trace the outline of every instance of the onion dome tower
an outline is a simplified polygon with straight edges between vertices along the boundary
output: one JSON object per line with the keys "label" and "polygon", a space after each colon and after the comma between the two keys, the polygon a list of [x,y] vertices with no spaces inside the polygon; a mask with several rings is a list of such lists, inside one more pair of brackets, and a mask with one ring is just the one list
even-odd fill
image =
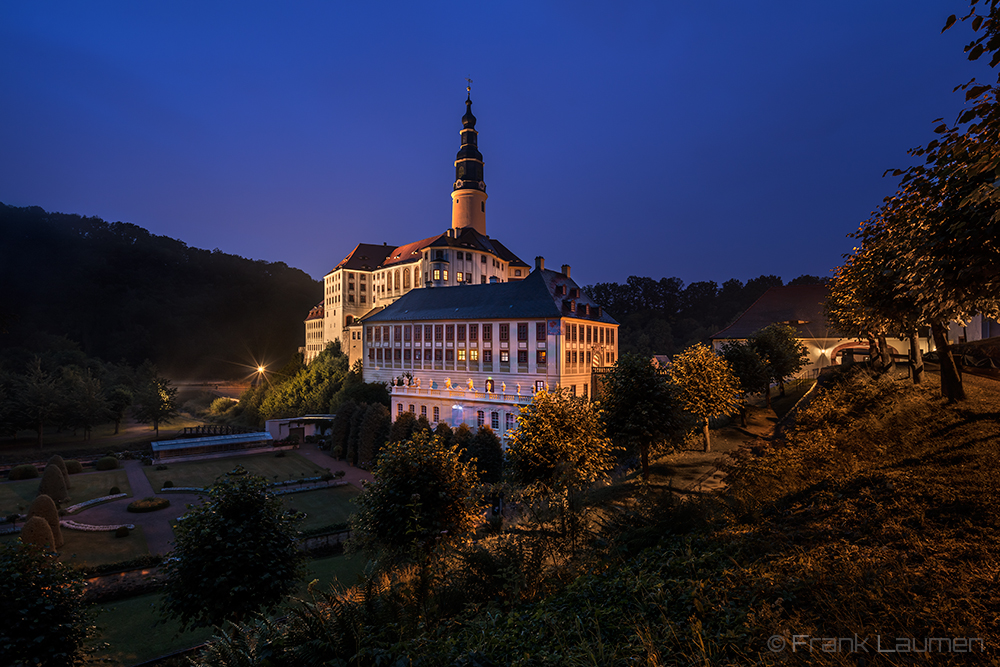
{"label": "onion dome tower", "polygon": [[462,118],[461,147],[457,154],[455,163],[456,179],[453,187],[452,228],[457,231],[470,227],[485,236],[486,232],[485,216],[486,186],[484,180],[484,168],[483,157],[477,146],[477,137],[478,133],[475,129],[476,119],[471,110],[471,84],[467,89],[466,113]]}

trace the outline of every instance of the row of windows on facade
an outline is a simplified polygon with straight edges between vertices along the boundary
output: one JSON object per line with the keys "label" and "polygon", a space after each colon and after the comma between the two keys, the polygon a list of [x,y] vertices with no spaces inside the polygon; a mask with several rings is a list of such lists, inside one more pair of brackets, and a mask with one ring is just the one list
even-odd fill
{"label": "row of windows on facade", "polygon": [[[490,426],[493,431],[499,431],[500,425],[500,413],[496,411],[490,412]],[[512,430],[514,427],[515,419],[513,413],[505,413],[505,426],[506,430]],[[486,412],[480,409],[477,413],[477,426],[481,427],[485,425]],[[432,413],[433,417],[430,421],[433,425],[440,421],[440,408],[435,406]],[[426,419],[428,415],[426,405],[420,405],[420,415]],[[403,413],[404,406],[401,402],[397,406],[397,417]],[[408,404],[408,411],[413,414],[416,414],[415,404]]]}
{"label": "row of windows on facade", "polygon": [[[480,323],[471,324],[419,325],[387,325],[366,327],[367,342],[420,342],[441,341],[478,342],[480,334]],[[615,336],[614,328],[570,323],[565,323],[566,339],[571,342],[592,343],[613,345]],[[529,323],[516,323],[516,339],[522,342],[529,340]],[[511,324],[501,322],[498,326],[498,337],[501,342],[510,341]],[[547,322],[535,322],[535,341],[545,341],[547,334]],[[493,341],[493,323],[482,323],[481,327],[482,341]]]}
{"label": "row of windows on facade", "polygon": [[[411,363],[439,362],[452,363],[456,361],[460,363],[468,362],[479,363],[481,354],[483,364],[492,364],[494,359],[493,350],[461,349],[435,349],[431,355],[431,350],[424,351],[420,349],[405,349],[385,350],[378,348],[369,348],[369,359],[377,364],[394,362],[399,363]],[[595,358],[591,351],[566,350],[566,365],[584,364],[588,366],[594,363]],[[545,368],[548,359],[546,350],[535,350],[536,369]],[[522,366],[527,365],[529,358],[529,350],[517,350],[517,363]],[[498,353],[499,363],[510,364],[510,351],[501,349]],[[601,362],[613,365],[616,355],[610,351]]]}

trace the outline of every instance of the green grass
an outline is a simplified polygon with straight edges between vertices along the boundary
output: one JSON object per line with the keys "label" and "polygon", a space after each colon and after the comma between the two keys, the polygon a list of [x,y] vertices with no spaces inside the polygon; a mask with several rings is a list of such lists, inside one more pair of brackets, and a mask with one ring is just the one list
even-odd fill
{"label": "green grass", "polygon": [[[157,609],[161,595],[150,594],[95,607],[95,623],[99,634],[90,645],[97,647],[96,656],[117,665],[134,664],[201,644],[212,636],[212,629],[202,629],[179,633],[179,622],[160,620]],[[307,574],[297,594],[304,597],[309,582],[318,578],[317,590],[324,590],[335,583],[339,589],[354,584],[367,561],[361,555],[350,557],[337,556],[310,561],[307,565]]]}
{"label": "green grass", "polygon": [[286,456],[279,458],[269,454],[177,463],[166,463],[168,470],[158,471],[155,466],[143,468],[145,473],[155,491],[161,490],[163,482],[170,480],[177,486],[205,487],[211,484],[220,476],[240,465],[247,469],[250,473],[261,475],[271,482],[318,475],[324,472],[322,468],[294,452],[288,452]]}
{"label": "green grass", "polygon": [[108,604],[95,608],[95,624],[98,629],[98,635],[90,645],[97,647],[96,656],[114,665],[128,665],[142,662],[177,651],[199,645],[212,636],[212,628],[203,628],[183,633],[179,632],[179,623],[175,621],[161,621],[157,610],[160,594],[148,594]]}
{"label": "green grass", "polygon": [[[147,555],[149,550],[141,527],[137,527],[126,538],[116,538],[113,531],[91,532],[78,531],[62,528],[62,534],[65,542],[59,551],[59,560],[66,564],[80,566],[92,566],[109,563],[114,563]],[[12,542],[19,538],[15,535],[0,536],[0,544]]]}
{"label": "green grass", "polygon": [[[62,504],[66,506],[109,494],[111,486],[117,486],[125,493],[131,494],[126,472],[122,469],[110,471],[102,471],[70,475],[71,488],[69,490],[70,501]],[[0,515],[5,515],[17,511],[24,512],[37,495],[40,478],[0,483]]]}
{"label": "green grass", "polygon": [[360,493],[356,488],[349,485],[285,495],[281,497],[286,508],[294,509],[306,513],[306,517],[300,525],[300,529],[316,528],[336,523],[346,522],[355,509],[355,505],[349,501]]}

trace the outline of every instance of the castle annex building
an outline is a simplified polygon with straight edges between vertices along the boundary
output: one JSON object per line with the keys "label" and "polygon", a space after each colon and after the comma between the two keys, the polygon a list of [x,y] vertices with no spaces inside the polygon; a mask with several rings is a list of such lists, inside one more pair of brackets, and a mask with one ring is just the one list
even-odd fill
{"label": "castle annex building", "polygon": [[456,177],[452,192],[452,225],[445,233],[399,246],[360,243],[324,277],[324,301],[311,311],[305,321],[306,335],[305,362],[309,363],[332,341],[339,340],[353,363],[360,350],[359,332],[347,330],[364,317],[387,306],[414,289],[430,287],[437,288],[498,283],[521,280],[528,276],[529,266],[498,241],[486,235],[486,189],[483,157],[478,148],[476,122],[470,97],[466,102],[466,114],[462,117],[461,146],[455,161]]}

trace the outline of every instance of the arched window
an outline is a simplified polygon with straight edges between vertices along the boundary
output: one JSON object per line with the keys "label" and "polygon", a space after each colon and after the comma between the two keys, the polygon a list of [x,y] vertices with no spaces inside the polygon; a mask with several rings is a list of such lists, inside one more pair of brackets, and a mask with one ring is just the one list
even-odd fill
{"label": "arched window", "polygon": [[393,284],[393,289],[398,291],[400,288],[400,274],[399,270],[394,271]]}
{"label": "arched window", "polygon": [[419,284],[419,277],[420,275],[419,271],[419,267],[414,267],[413,272],[413,283],[415,287]]}
{"label": "arched window", "polygon": [[408,270],[404,270],[403,275],[403,289],[408,289],[410,286],[410,274]]}

